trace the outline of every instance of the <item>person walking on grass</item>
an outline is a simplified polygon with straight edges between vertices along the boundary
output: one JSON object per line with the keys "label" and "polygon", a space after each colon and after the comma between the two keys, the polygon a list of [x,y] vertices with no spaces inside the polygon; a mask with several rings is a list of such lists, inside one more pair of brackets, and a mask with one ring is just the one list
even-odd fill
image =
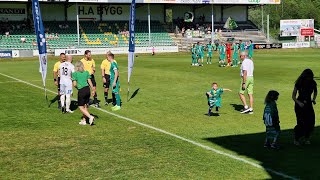
{"label": "person walking on grass", "polygon": [[[297,124],[294,129],[294,145],[308,144],[306,145],[311,144],[310,137],[315,125],[315,113],[313,107],[316,103],[317,93],[317,84],[314,79],[314,75],[311,69],[305,69],[301,74],[296,81],[292,94],[292,98],[295,103],[295,108],[294,106],[296,116]],[[299,94],[297,98],[297,93]],[[313,97],[311,99],[312,93]]]}
{"label": "person walking on grass", "polygon": [[[253,100],[254,102],[253,95],[254,79],[253,75],[254,69],[254,64],[252,60],[248,58],[246,52],[241,52],[240,54],[240,58],[242,61],[240,72],[241,81],[239,95],[244,107],[244,108],[240,113],[244,114],[245,113],[253,114]],[[245,91],[248,95],[250,104],[250,107],[247,105],[245,95]]]}
{"label": "person walking on grass", "polygon": [[89,124],[92,125],[94,121],[94,116],[91,115],[88,110],[88,105],[90,97],[90,87],[92,91],[91,93],[93,97],[95,93],[95,90],[92,84],[91,79],[89,72],[84,70],[84,66],[82,62],[78,61],[75,65],[75,72],[72,73],[72,77],[74,88],[75,86],[78,90],[78,106],[83,115],[81,121],[78,123],[81,125],[86,125],[86,119],[89,118]]}

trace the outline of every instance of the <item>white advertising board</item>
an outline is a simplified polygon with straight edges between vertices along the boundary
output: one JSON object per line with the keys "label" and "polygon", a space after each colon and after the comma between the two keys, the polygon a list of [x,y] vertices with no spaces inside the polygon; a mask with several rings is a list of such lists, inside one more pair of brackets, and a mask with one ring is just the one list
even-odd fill
{"label": "white advertising board", "polygon": [[314,19],[293,19],[289,20],[280,20],[280,36],[286,37],[289,36],[300,36],[300,29],[303,28],[314,28]]}
{"label": "white advertising board", "polygon": [[282,43],[282,48],[309,48],[310,46],[310,42],[291,42],[287,43]]}

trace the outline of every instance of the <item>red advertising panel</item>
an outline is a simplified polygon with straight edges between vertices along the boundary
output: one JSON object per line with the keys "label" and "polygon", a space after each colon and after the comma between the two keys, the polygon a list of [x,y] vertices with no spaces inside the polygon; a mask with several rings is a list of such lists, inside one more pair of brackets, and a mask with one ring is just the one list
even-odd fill
{"label": "red advertising panel", "polygon": [[314,36],[314,29],[312,28],[301,28],[301,36]]}

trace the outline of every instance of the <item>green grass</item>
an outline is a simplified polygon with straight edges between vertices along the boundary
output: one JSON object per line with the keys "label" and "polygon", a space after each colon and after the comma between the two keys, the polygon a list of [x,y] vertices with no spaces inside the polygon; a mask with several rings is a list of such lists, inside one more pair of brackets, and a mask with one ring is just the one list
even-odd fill
{"label": "green grass", "polygon": [[[320,159],[320,132],[318,120],[312,139],[312,145],[298,148],[292,145],[295,117],[291,95],[295,79],[307,67],[312,68],[316,76],[319,77],[319,50],[313,49],[302,50],[262,50],[255,52],[254,58],[255,66],[255,111],[253,115],[241,115],[234,107],[241,104],[237,93],[239,88],[239,68],[220,68],[215,64],[202,67],[191,67],[190,55],[182,53],[173,54],[139,55],[135,60],[135,64],[130,84],[131,94],[139,88],[138,94],[127,103],[127,59],[126,55],[116,56],[120,69],[121,95],[123,103],[122,110],[116,114],[147,124],[224,152],[288,175],[303,179],[320,179],[317,163]],[[66,178],[73,179],[259,179],[282,178],[264,169],[260,169],[231,158],[207,150],[176,138],[122,119],[90,107],[90,112],[99,117],[94,127],[77,125],[81,115],[78,109],[72,114],[62,115],[54,103],[48,108],[42,90],[0,75],[0,99],[2,103],[0,111],[0,174],[1,179],[62,179]],[[280,92],[278,104],[282,132],[280,141],[283,148],[279,151],[273,151],[262,148],[265,128],[262,121],[263,101],[266,94],[271,88]],[[20,59],[0,59],[0,73],[2,73],[41,86],[38,61],[36,57]],[[210,89],[211,82],[217,82],[219,86],[232,89],[234,91],[224,93],[220,116],[206,117],[207,107],[205,92]],[[53,82],[52,73],[53,64],[57,61],[57,57],[49,57],[47,88],[56,92]],[[98,97],[103,103],[101,73],[98,67],[96,79],[98,84]],[[105,56],[93,56],[99,66]],[[316,118],[319,117],[319,106],[315,105]],[[56,95],[48,92],[49,99],[53,99]],[[104,110],[111,111],[110,106],[102,106]],[[75,61],[81,57],[74,57]]]}

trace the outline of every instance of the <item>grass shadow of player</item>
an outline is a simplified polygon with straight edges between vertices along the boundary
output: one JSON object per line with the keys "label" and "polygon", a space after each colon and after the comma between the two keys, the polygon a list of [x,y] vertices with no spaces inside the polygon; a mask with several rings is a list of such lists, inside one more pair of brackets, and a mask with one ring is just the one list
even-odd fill
{"label": "grass shadow of player", "polygon": [[232,151],[239,156],[243,156],[248,157],[256,161],[260,162],[259,164],[264,168],[266,172],[270,175],[271,179],[284,179],[284,178],[269,171],[271,170],[283,173],[290,176],[289,179],[292,177],[300,179],[320,179],[320,173],[318,163],[320,160],[320,127],[316,127],[312,136],[311,141],[312,145],[307,145],[295,146],[293,143],[293,129],[287,130],[283,130],[281,133],[279,143],[281,147],[279,150],[274,150],[267,148],[263,148],[265,136],[265,132],[251,134],[235,135],[226,136],[220,137],[213,137],[205,138],[205,140],[223,147]]}
{"label": "grass shadow of player", "polygon": [[204,115],[212,117],[210,116],[220,116],[220,114],[218,113],[214,113],[212,112],[209,116],[208,113],[204,114]]}
{"label": "grass shadow of player", "polygon": [[239,111],[240,111],[245,107],[243,105],[235,104],[231,104],[229,105],[233,106],[234,110]]}
{"label": "grass shadow of player", "polygon": [[141,88],[137,88],[133,93],[129,99],[128,98],[128,102],[135,97],[138,93],[140,89]]}
{"label": "grass shadow of player", "polygon": [[60,97],[57,95],[52,99],[51,99],[49,104],[48,107],[51,107],[52,104],[59,100]]}

